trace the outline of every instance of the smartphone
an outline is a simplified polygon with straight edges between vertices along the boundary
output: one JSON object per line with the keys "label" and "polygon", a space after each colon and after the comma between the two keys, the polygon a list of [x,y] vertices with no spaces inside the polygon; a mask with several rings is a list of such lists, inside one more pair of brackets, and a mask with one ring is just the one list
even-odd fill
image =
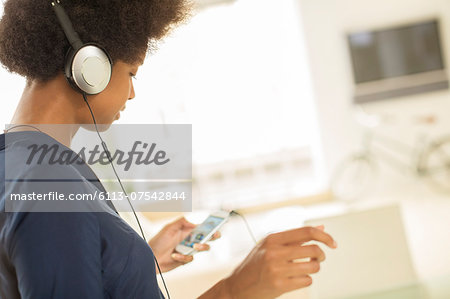
{"label": "smartphone", "polygon": [[229,212],[223,211],[218,211],[208,216],[208,217],[204,222],[200,224],[182,241],[176,246],[176,251],[182,254],[187,255],[192,255],[197,251],[193,248],[196,243],[202,244],[207,242],[213,236],[215,232],[219,230],[222,225],[225,224],[229,217]]}

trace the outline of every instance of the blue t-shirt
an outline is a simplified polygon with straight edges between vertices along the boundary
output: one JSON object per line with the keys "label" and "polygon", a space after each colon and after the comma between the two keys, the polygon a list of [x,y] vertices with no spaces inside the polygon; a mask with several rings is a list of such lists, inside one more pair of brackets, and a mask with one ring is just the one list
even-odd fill
{"label": "blue t-shirt", "polygon": [[[108,201],[97,202],[104,205],[104,212],[5,212],[5,202],[11,187],[14,183],[9,181],[5,190],[5,150],[9,165],[16,165],[14,172],[23,177],[39,177],[39,166],[24,163],[24,151],[30,144],[58,144],[60,149],[69,149],[47,135],[39,132],[9,132],[5,142],[5,134],[0,134],[0,299],[26,298],[35,299],[63,298],[67,299],[74,298],[164,298],[157,284],[154,257],[150,247],[117,213],[113,205]],[[88,165],[84,163],[69,165],[61,165],[56,168],[57,175],[79,178],[68,185],[68,191],[82,193],[105,192],[104,188]],[[26,192],[28,184],[17,177],[21,192]]]}

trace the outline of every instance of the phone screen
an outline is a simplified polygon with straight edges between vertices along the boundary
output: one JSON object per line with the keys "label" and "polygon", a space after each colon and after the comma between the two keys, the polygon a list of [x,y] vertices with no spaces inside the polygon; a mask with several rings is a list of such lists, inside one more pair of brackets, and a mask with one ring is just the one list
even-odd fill
{"label": "phone screen", "polygon": [[194,244],[200,242],[210,234],[212,230],[214,230],[224,219],[224,218],[213,216],[209,216],[204,222],[196,227],[181,243],[182,245],[193,248]]}

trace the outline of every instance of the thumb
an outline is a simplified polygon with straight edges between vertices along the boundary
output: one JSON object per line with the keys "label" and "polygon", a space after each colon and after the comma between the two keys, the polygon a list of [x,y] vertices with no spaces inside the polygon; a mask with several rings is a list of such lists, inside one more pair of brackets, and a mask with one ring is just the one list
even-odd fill
{"label": "thumb", "polygon": [[181,225],[186,228],[191,229],[195,228],[197,225],[192,223],[185,219],[185,217],[183,217],[178,220]]}
{"label": "thumb", "polygon": [[170,223],[167,226],[173,229],[177,229],[178,230],[186,228],[195,228],[196,226],[196,225],[191,223],[188,221],[183,217],[181,217]]}

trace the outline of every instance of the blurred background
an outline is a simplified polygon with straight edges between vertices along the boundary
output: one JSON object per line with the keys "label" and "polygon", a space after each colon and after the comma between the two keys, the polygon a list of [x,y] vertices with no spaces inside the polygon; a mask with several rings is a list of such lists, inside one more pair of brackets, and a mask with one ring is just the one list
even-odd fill
{"label": "blurred background", "polygon": [[[220,209],[237,209],[245,216],[258,240],[271,232],[312,224],[325,224],[326,230],[336,236],[339,249],[327,252],[327,260],[311,288],[287,294],[282,298],[450,298],[450,243],[449,239],[450,219],[450,95],[448,87],[448,71],[450,32],[450,0],[196,0],[196,8],[190,22],[178,28],[151,53],[139,71],[135,83],[136,98],[130,102],[118,123],[193,124],[193,212],[184,216],[198,224],[212,211]],[[165,275],[172,298],[194,298],[230,272],[254,246],[241,218],[232,218],[222,231],[222,239],[213,242],[211,252],[196,255],[194,262]],[[0,76],[3,88],[3,103],[0,118],[5,125],[10,121],[24,85],[24,80],[1,69]],[[175,213],[144,213],[140,215],[149,236],[181,214]],[[134,227],[133,218],[124,215]]]}

